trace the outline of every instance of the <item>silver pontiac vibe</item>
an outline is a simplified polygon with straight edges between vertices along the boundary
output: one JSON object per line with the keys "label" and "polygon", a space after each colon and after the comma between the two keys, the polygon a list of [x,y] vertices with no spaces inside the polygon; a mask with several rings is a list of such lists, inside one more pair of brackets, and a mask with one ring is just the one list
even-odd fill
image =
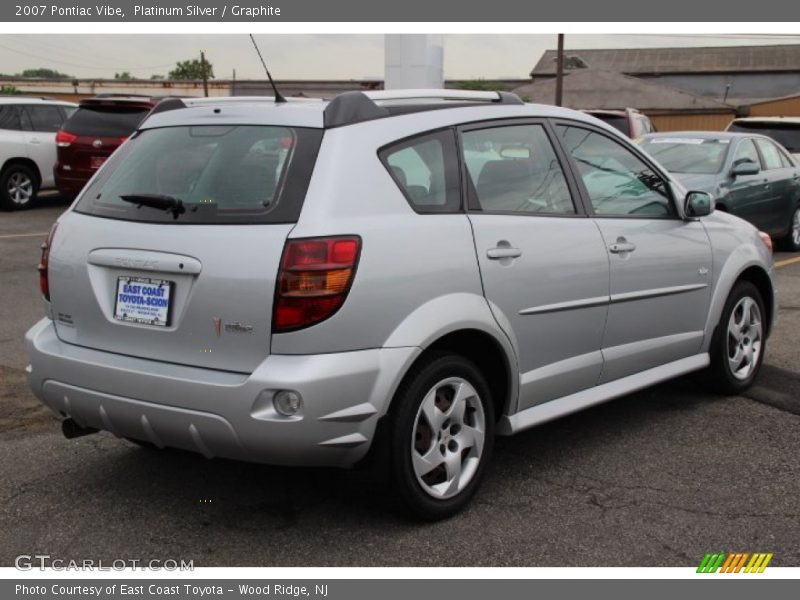
{"label": "silver pontiac vibe", "polygon": [[157,448],[177,447],[204,455],[284,465],[352,466],[365,461],[388,470],[402,504],[424,519],[443,518],[466,506],[483,477],[496,435],[508,435],[691,371],[705,369],[708,382],[725,394],[741,392],[756,378],[777,308],[769,238],[738,217],[717,211],[708,192],[686,190],[655,161],[612,128],[587,115],[566,109],[524,103],[512,94],[442,90],[345,93],[331,101],[303,100],[275,103],[272,98],[166,99],[98,171],[54,227],[43,249],[40,271],[46,316],[27,333],[30,384],[37,397],[61,417],[68,438],[101,430]]}

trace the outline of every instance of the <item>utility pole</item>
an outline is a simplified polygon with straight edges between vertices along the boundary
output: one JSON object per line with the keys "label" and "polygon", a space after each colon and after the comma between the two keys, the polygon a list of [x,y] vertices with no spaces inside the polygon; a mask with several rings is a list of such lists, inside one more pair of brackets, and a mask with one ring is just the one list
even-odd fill
{"label": "utility pole", "polygon": [[556,106],[562,106],[563,102],[563,87],[564,65],[564,34],[558,34],[557,59],[556,81],[555,102]]}
{"label": "utility pole", "polygon": [[201,69],[203,81],[204,96],[208,98],[208,75],[205,58],[204,51],[201,51],[200,57],[201,61]]}

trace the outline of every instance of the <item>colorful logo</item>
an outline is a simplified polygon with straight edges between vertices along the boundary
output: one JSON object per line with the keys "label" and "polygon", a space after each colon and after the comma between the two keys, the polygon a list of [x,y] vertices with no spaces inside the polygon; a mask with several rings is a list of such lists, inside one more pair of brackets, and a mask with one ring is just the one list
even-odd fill
{"label": "colorful logo", "polygon": [[696,572],[699,573],[737,573],[741,572],[746,573],[763,573],[773,557],[773,553],[732,553],[728,554],[724,553],[706,553]]}

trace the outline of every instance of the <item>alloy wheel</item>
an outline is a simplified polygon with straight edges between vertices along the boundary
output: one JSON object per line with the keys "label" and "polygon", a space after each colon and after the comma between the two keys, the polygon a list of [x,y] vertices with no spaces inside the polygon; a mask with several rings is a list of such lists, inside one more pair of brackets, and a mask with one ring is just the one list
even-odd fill
{"label": "alloy wheel", "polygon": [[465,379],[458,377],[443,379],[431,388],[423,398],[415,419],[411,441],[412,465],[418,482],[427,494],[437,499],[446,499],[455,496],[466,487],[475,475],[483,454],[486,429],[486,419],[481,400],[475,388]]}
{"label": "alloy wheel", "polygon": [[7,193],[10,200],[15,204],[21,206],[26,204],[31,201],[34,191],[34,184],[32,179],[25,173],[17,171],[11,174],[7,182]]}
{"label": "alloy wheel", "polygon": [[744,296],[738,301],[731,314],[728,325],[728,362],[731,373],[738,380],[746,380],[751,376],[758,364],[762,347],[763,328],[760,308],[755,300],[748,296]]}

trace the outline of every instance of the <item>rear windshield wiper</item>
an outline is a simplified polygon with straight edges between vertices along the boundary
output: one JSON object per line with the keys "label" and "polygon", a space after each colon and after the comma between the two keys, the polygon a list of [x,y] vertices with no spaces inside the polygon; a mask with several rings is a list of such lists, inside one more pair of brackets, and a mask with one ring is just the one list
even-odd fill
{"label": "rear windshield wiper", "polygon": [[177,220],[180,215],[187,211],[182,200],[166,195],[141,193],[143,194],[135,194],[121,195],[120,198],[124,201],[137,205],[138,209],[144,206],[151,208],[163,210],[172,214],[173,219]]}

